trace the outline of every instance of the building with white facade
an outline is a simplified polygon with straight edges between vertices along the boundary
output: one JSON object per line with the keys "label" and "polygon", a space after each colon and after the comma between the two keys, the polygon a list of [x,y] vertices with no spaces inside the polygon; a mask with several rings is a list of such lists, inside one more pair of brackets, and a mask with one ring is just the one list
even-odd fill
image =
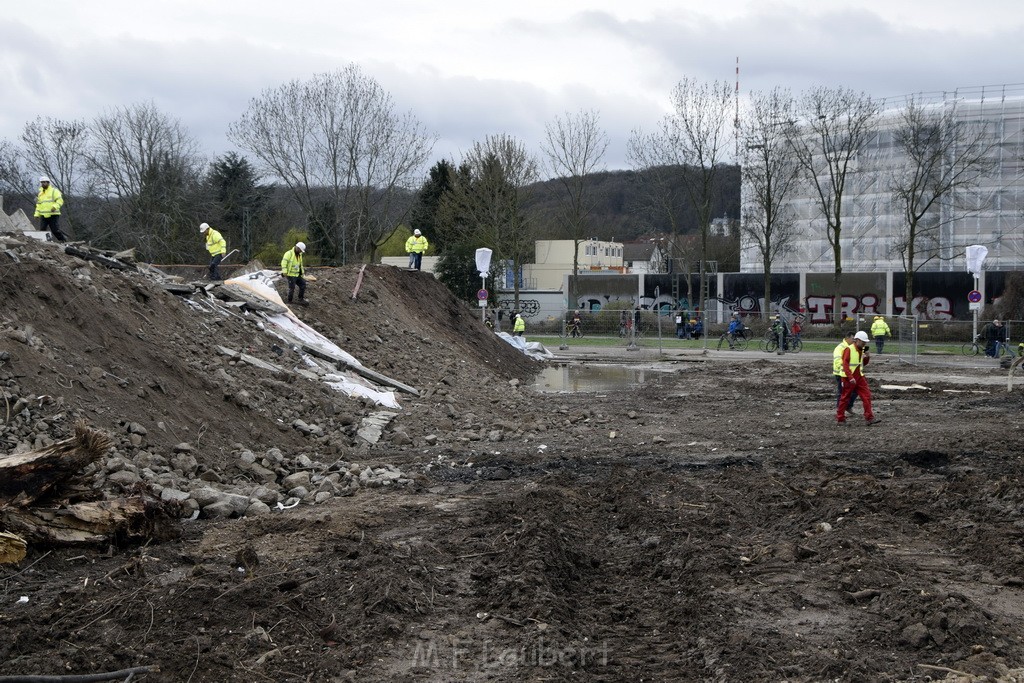
{"label": "building with white facade", "polygon": [[[964,89],[919,99],[935,112],[936,120],[945,111],[955,110],[957,118],[973,126],[983,126],[992,145],[990,153],[994,166],[977,187],[949,194],[925,219],[938,227],[933,236],[919,243],[920,251],[938,254],[918,269],[922,271],[964,271],[963,248],[976,243],[989,248],[986,270],[1014,270],[1024,268],[1024,85]],[[843,198],[842,233],[842,267],[844,272],[901,271],[905,269],[896,245],[907,228],[902,208],[892,195],[894,172],[909,161],[894,143],[893,131],[899,123],[902,104],[884,109],[867,144],[855,159]],[[798,236],[791,251],[772,262],[774,272],[833,272],[833,253],[827,237],[828,229],[812,185],[804,184],[792,193],[788,206],[795,217]],[[761,272],[762,258],[749,238],[742,239],[741,272]],[[757,209],[749,204],[749,192],[744,188],[744,212]]]}

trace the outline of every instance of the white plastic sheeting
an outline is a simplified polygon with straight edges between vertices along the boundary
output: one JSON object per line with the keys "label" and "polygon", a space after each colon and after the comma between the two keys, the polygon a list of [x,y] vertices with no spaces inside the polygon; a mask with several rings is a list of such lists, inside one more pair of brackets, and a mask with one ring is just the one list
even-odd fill
{"label": "white plastic sheeting", "polygon": [[[267,315],[268,331],[286,342],[296,340],[305,345],[316,349],[328,355],[339,357],[356,366],[364,367],[357,359],[300,320],[290,309],[284,313]],[[336,373],[324,375],[323,379],[326,385],[349,396],[366,397],[383,406],[397,409],[401,408],[393,391],[378,389],[362,377],[354,373]],[[226,281],[245,288],[257,296],[287,308],[272,283],[279,276],[275,271],[263,270]],[[311,357],[304,356],[304,362],[311,367],[318,367],[318,363]]]}
{"label": "white plastic sheeting", "polygon": [[545,360],[553,358],[555,356],[539,342],[527,342],[524,337],[519,337],[503,332],[498,332],[497,335],[511,345],[532,358],[539,360]]}

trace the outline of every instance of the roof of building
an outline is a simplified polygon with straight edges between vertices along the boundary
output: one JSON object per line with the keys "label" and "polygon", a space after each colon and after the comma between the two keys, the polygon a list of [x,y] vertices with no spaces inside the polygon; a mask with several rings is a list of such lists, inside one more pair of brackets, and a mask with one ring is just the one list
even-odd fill
{"label": "roof of building", "polygon": [[654,256],[656,244],[649,242],[641,243],[624,243],[623,248],[623,261],[648,261]]}

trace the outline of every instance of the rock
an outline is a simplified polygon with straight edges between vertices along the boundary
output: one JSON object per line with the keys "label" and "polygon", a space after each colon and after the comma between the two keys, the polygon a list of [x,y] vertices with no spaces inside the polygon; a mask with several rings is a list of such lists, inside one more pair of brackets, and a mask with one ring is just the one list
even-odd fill
{"label": "rock", "polygon": [[295,486],[297,487],[288,490],[288,495],[295,498],[304,499],[311,493],[305,486]]}
{"label": "rock", "polygon": [[324,491],[315,494],[314,499],[314,503],[319,504],[325,502],[332,497],[332,493]]}
{"label": "rock", "polygon": [[662,436],[658,435],[653,437],[652,442],[655,443],[666,443],[667,439]]}
{"label": "rock", "polygon": [[314,462],[305,454],[301,454],[295,458],[295,463],[297,467],[305,469],[314,467]]}
{"label": "rock", "polygon": [[264,502],[257,500],[251,503],[244,513],[244,516],[249,517],[261,516],[270,514],[271,508]]}
{"label": "rock", "polygon": [[285,477],[281,482],[282,489],[289,491],[297,487],[308,487],[311,482],[311,477],[309,472],[296,472]]}
{"label": "rock", "polygon": [[399,446],[412,445],[412,438],[405,432],[400,430],[394,432],[390,440],[393,445]]}
{"label": "rock", "polygon": [[266,484],[274,484],[277,479],[277,474],[276,472],[257,463],[253,463],[247,469],[260,481]]}
{"label": "rock", "polygon": [[927,628],[922,622],[917,622],[906,627],[902,630],[900,638],[902,642],[911,647],[920,648],[926,646],[930,636]]}
{"label": "rock", "polygon": [[175,445],[171,450],[175,453],[190,453],[194,451],[193,446],[186,442],[182,442]]}
{"label": "rock", "polygon": [[514,379],[509,380],[508,384],[512,387],[519,387],[521,383],[519,379],[514,378]]}
{"label": "rock", "polygon": [[129,434],[129,441],[133,447],[140,447],[143,443],[143,437],[138,434]]}
{"label": "rock", "polygon": [[250,494],[250,498],[264,503],[269,506],[277,503],[281,497],[279,492],[272,488],[265,486],[257,486]]}
{"label": "rock", "polygon": [[197,502],[201,508],[205,508],[210,505],[222,499],[223,493],[216,489],[209,487],[202,487],[191,491],[191,498]]}
{"label": "rock", "polygon": [[147,429],[140,424],[136,422],[130,422],[127,430],[129,434],[134,434],[142,436],[146,436],[148,433]]}
{"label": "rock", "polygon": [[256,459],[255,454],[249,450],[245,450],[239,455],[239,459],[246,464],[251,464],[255,463]]}
{"label": "rock", "polygon": [[296,419],[291,424],[292,428],[296,430],[305,435],[309,435],[312,431],[308,424],[302,420]]}
{"label": "rock", "polygon": [[190,498],[190,493],[173,488],[167,487],[160,492],[160,500],[167,502],[183,502]]}
{"label": "rock", "polygon": [[199,478],[200,480],[215,483],[222,483],[222,478],[219,473],[214,470],[206,470],[200,474]]}
{"label": "rock", "polygon": [[234,508],[228,501],[219,501],[203,507],[202,508],[203,515],[210,519],[227,518],[231,517],[235,512]]}
{"label": "rock", "polygon": [[196,458],[186,452],[180,452],[171,458],[170,464],[173,469],[187,475],[194,474],[198,468],[198,462]]}
{"label": "rock", "polygon": [[437,435],[431,434],[424,437],[424,440],[427,445],[432,446],[436,445],[438,443],[438,439]]}
{"label": "rock", "polygon": [[141,477],[136,473],[126,470],[121,470],[112,473],[107,477],[108,482],[126,487],[132,486],[141,482]]}
{"label": "rock", "polygon": [[281,450],[277,448],[271,448],[266,451],[265,458],[270,461],[274,463],[280,464],[285,459]]}
{"label": "rock", "polygon": [[490,442],[501,442],[504,436],[502,430],[490,430],[487,435],[487,440]]}

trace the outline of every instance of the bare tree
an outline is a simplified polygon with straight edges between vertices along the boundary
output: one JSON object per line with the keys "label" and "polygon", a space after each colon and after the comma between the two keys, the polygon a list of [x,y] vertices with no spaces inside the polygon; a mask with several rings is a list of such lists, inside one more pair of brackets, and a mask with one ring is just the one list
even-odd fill
{"label": "bare tree", "polygon": [[179,258],[183,252],[192,250],[196,240],[193,232],[198,222],[194,199],[204,163],[198,152],[198,144],[178,120],[163,113],[151,101],[118,108],[98,117],[91,126],[90,141],[86,155],[88,169],[99,197],[106,200],[108,233],[99,236],[119,246],[137,246],[150,258]]}
{"label": "bare tree", "polygon": [[599,114],[595,111],[581,111],[575,114],[559,116],[545,126],[545,139],[542,143],[542,149],[547,158],[551,174],[556,177],[564,195],[560,219],[568,228],[573,244],[573,255],[572,288],[568,295],[575,306],[578,298],[579,244],[586,238],[593,201],[590,188],[593,173],[602,169],[600,165],[609,143],[607,133],[599,127]]}
{"label": "bare tree", "polygon": [[514,307],[519,309],[520,281],[518,274],[523,264],[534,254],[535,222],[524,207],[539,177],[538,163],[521,142],[505,133],[488,137],[482,142],[476,141],[460,163],[460,169],[466,170],[455,175],[451,187],[442,198],[440,214],[449,223],[457,222],[454,228],[462,233],[463,238],[493,249],[496,259],[510,262],[514,275]]}
{"label": "bare tree", "polygon": [[798,106],[800,124],[790,139],[790,145],[804,176],[813,189],[815,203],[825,222],[826,236],[833,253],[834,267],[833,290],[833,313],[836,325],[840,322],[841,303],[843,202],[847,188],[848,175],[852,171],[858,154],[863,148],[874,131],[874,124],[879,108],[877,103],[864,93],[858,94],[848,89],[817,86],[804,93]]}
{"label": "bare tree", "polygon": [[794,214],[787,203],[792,190],[798,185],[799,166],[788,148],[787,140],[792,137],[792,129],[795,124],[795,101],[788,90],[776,88],[768,92],[751,92],[749,109],[740,129],[743,185],[745,195],[741,229],[744,240],[753,245],[761,259],[764,277],[764,307],[762,317],[768,317],[771,299],[771,275],[773,262],[791,249],[796,235]]}
{"label": "bare tree", "polygon": [[377,245],[387,238],[409,209],[396,201],[405,190],[413,190],[436,139],[410,114],[397,114],[390,95],[373,79],[365,75],[353,64],[341,70],[317,75],[308,81],[294,81],[267,91],[251,102],[248,111],[229,128],[229,138],[258,158],[267,173],[283,182],[305,213],[321,256],[345,263],[350,252],[372,254]]}
{"label": "bare tree", "polygon": [[657,135],[634,131],[627,145],[627,158],[638,174],[637,188],[643,195],[644,211],[651,214],[654,219],[666,226],[669,234],[668,254],[670,263],[669,272],[682,271],[685,278],[687,301],[693,303],[692,281],[693,267],[700,259],[699,250],[693,249],[691,244],[680,236],[681,220],[686,193],[680,180],[681,169],[664,157],[664,146]]}
{"label": "bare tree", "polygon": [[700,283],[699,308],[704,312],[707,295],[707,265],[708,243],[719,168],[724,161],[729,147],[730,113],[732,101],[732,89],[725,81],[703,82],[687,77],[679,82],[671,94],[673,112],[664,118],[657,133],[646,137],[634,132],[631,144],[633,148],[649,147],[645,152],[639,152],[633,156],[644,157],[655,166],[683,166],[683,186],[695,210],[701,241],[701,257],[698,270]]}
{"label": "bare tree", "polygon": [[50,118],[37,117],[34,121],[27,123],[20,137],[24,156],[28,164],[36,168],[51,179],[56,187],[64,194],[65,202],[62,212],[73,230],[74,199],[87,193],[86,156],[90,130],[85,122],[75,120],[67,121]]}
{"label": "bare tree", "polygon": [[[9,206],[13,203],[24,203],[27,207],[32,200],[30,189],[34,187],[24,166],[23,156],[18,147],[7,140],[0,140],[0,195],[6,198],[5,204]],[[0,209],[8,210],[5,206]]]}
{"label": "bare tree", "polygon": [[983,123],[972,123],[961,116],[955,100],[935,105],[924,104],[920,99],[909,97],[892,134],[894,147],[902,154],[898,166],[892,169],[889,179],[893,200],[902,211],[904,221],[892,248],[902,258],[905,274],[905,301],[913,302],[913,285],[915,273],[933,259],[942,257],[940,234],[942,228],[963,217],[967,212],[961,200],[963,194],[976,187],[983,176],[995,169],[996,159],[991,153],[997,142]]}

